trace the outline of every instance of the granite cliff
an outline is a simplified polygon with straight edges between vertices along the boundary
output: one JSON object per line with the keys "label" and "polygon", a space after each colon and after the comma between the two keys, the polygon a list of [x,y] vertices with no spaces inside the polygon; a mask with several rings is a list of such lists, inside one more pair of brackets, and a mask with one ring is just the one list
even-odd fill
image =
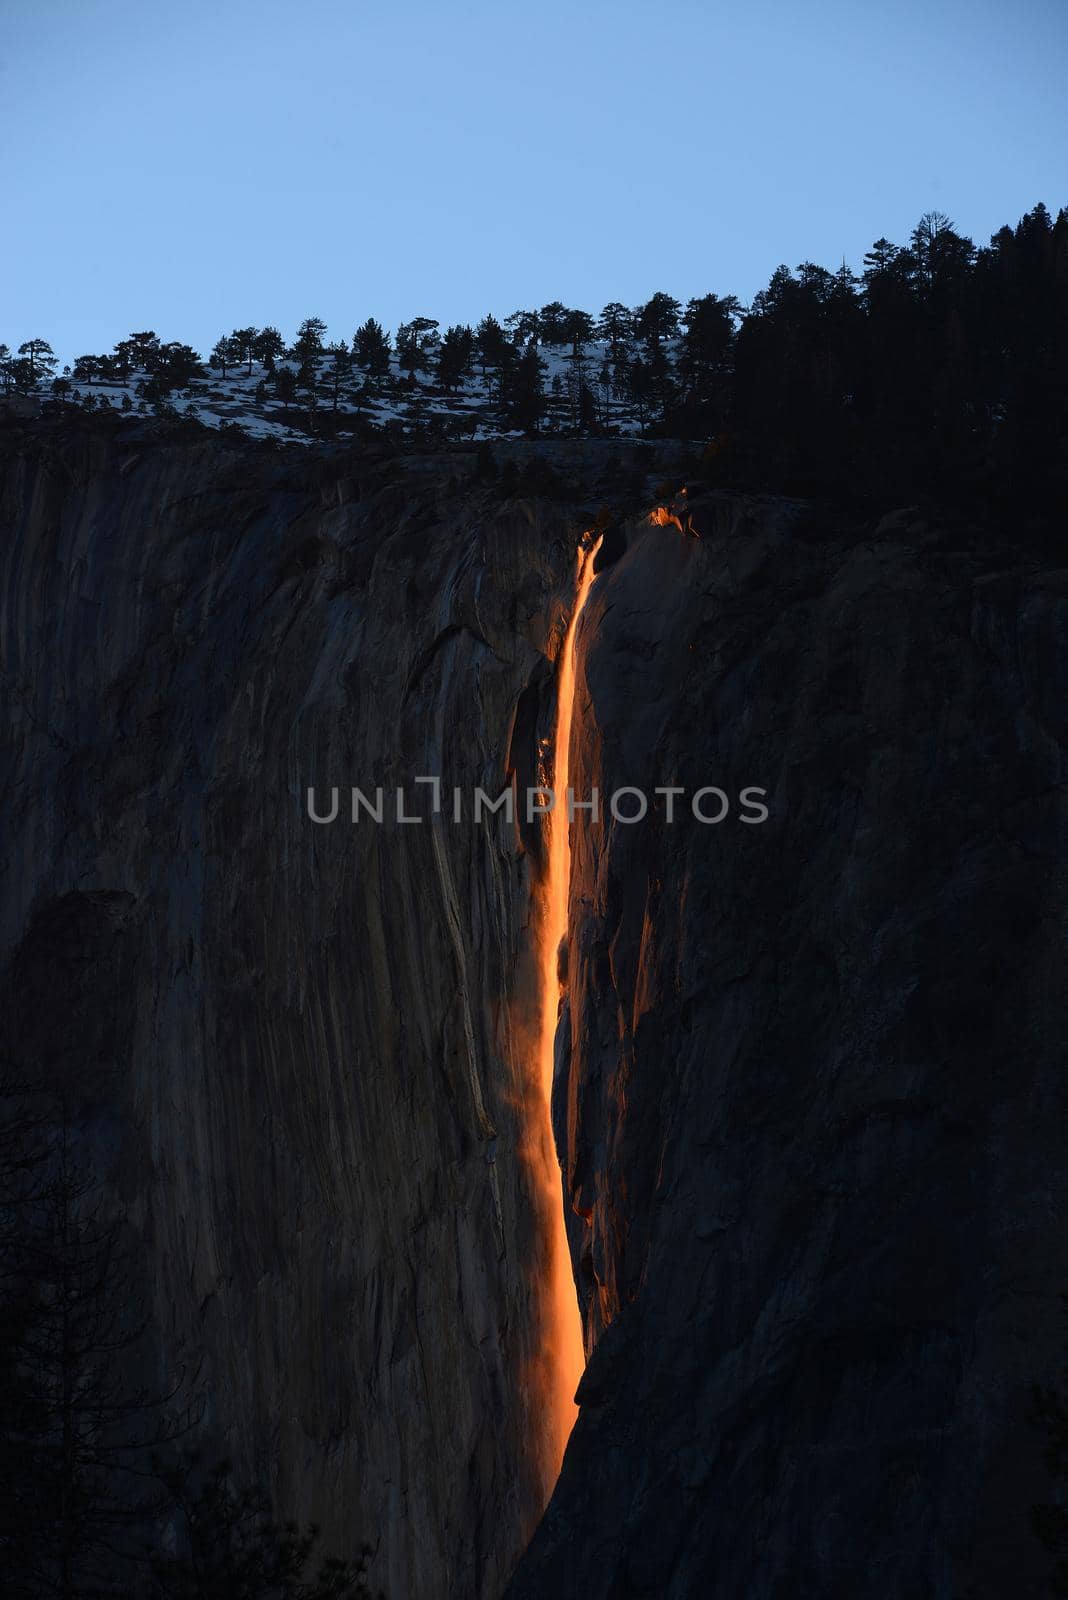
{"label": "granite cliff", "polygon": [[997,540],[933,531],[914,510],[846,530],[796,507],[705,499],[675,526],[634,528],[629,549],[595,587],[578,645],[586,685],[581,785],[767,786],[766,824],[645,821],[579,835],[573,872],[568,1011],[557,1118],[573,1211],[571,1234],[592,1354],[580,1391],[581,1410],[557,1490],[508,1595],[758,1597],[990,1597],[1041,1592],[1042,1556],[1030,1530],[1030,1505],[1049,1491],[1029,1390],[1060,1368],[1064,1346],[1064,1128],[1068,573]]}
{"label": "granite cliff", "polygon": [[[577,828],[554,1110],[572,1254],[590,1356],[575,1433],[545,1517],[536,1449],[539,1206],[518,1153],[529,1102],[521,1033],[537,827],[396,821],[394,788],[425,814],[413,777],[439,773],[447,790],[535,782],[577,539],[612,490],[594,453],[571,452],[572,495],[504,494],[473,479],[465,458],[284,452],[81,425],[15,425],[0,439],[0,638],[4,680],[0,980],[11,1053],[75,1086],[83,1128],[141,1244],[162,1360],[201,1356],[212,1430],[248,1473],[266,1473],[280,1510],[320,1521],[331,1546],[370,1541],[373,1579],[393,1600],[525,1596],[1000,1597],[1038,1582],[1027,1507],[1043,1490],[1041,1441],[1027,1422],[1029,1386],[1059,1366],[1065,1178],[1061,1166],[1068,575],[1037,554],[926,523],[919,512],[839,519],[787,502],[692,491],[651,524],[647,505],[610,525],[580,632],[571,773],[579,790],[720,786],[732,804],[721,824],[663,815]],[[348,819],[352,784],[388,796],[381,827]],[[747,784],[766,789],[767,821],[743,824],[736,797]],[[309,784],[322,810],[339,788],[339,819],[318,825],[306,813]]]}

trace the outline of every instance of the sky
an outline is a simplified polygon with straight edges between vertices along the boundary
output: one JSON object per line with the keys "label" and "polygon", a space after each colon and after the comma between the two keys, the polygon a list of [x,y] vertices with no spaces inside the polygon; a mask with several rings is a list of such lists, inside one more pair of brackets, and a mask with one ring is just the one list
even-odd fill
{"label": "sky", "polygon": [[0,253],[0,342],[47,337],[63,361],[106,350],[135,329],[189,342],[203,352],[234,326],[276,324],[289,339],[304,316],[320,315],[339,339],[372,314],[391,329],[419,314],[452,324],[559,300],[596,312],[610,299],[634,306],[662,288],[682,300],[711,291],[750,300],[780,262],[861,266],[864,252],[879,235],[903,244],[921,213],[937,208],[980,243],[1042,199],[1053,212],[1068,201],[1068,0],[615,0],[543,0],[525,6],[499,0],[0,0],[0,129],[6,242]]}

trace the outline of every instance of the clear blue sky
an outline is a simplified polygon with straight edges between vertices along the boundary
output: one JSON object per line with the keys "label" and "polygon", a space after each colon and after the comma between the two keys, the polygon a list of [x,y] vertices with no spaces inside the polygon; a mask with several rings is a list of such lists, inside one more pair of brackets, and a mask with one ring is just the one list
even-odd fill
{"label": "clear blue sky", "polygon": [[711,290],[750,298],[780,262],[859,263],[880,233],[902,243],[922,211],[939,208],[980,242],[1042,198],[1053,211],[1068,201],[1068,3],[1064,0],[630,0],[536,0],[209,0],[2,0],[0,7],[0,149],[4,150],[4,246],[0,256],[0,342],[46,336],[65,361],[146,327],[205,349],[234,325],[276,323],[289,338],[301,317],[320,314],[339,338],[372,313],[390,327],[417,314],[452,322],[560,300],[596,311],[610,298],[634,305],[662,287],[682,299]]}

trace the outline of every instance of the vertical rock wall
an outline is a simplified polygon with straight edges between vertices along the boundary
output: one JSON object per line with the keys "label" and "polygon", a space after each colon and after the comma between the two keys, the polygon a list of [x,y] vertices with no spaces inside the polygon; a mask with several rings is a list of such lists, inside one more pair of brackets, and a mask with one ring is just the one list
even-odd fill
{"label": "vertical rock wall", "polygon": [[[718,827],[651,814],[643,823],[579,829],[572,887],[569,1000],[557,1117],[566,1140],[573,1241],[593,1354],[580,1390],[581,1414],[552,1503],[508,1595],[743,1600],[990,1597],[1040,1592],[1044,1558],[1030,1527],[1030,1506],[1050,1490],[1029,1391],[1064,1365],[1064,1264],[1068,886],[1068,577],[1011,546],[929,532],[914,513],[843,535],[786,505],[706,499],[692,506],[693,527],[631,525],[627,551],[597,582],[578,643],[585,685],[572,765],[581,786],[720,785],[733,799]],[[769,821],[742,826],[734,797],[746,783],[768,788]]]}
{"label": "vertical rock wall", "polygon": [[[1048,1489],[1028,1392],[1062,1363],[1065,887],[1068,577],[1015,547],[931,532],[912,514],[837,531],[787,504],[703,498],[683,517],[616,530],[580,631],[575,787],[721,786],[731,811],[715,828],[688,815],[578,829],[556,1109],[575,1267],[592,1354],[561,1482],[508,1593],[559,1596],[992,1600],[1036,1590],[1042,1565],[1028,1510]],[[267,1474],[280,1511],[320,1521],[329,1547],[374,1546],[373,1579],[393,1600],[500,1595],[532,1528],[537,1397],[526,1392],[536,1321],[537,1218],[515,1147],[524,1083],[505,996],[517,996],[535,831],[347,821],[347,791],[429,776],[497,792],[507,767],[530,779],[552,692],[548,666],[582,515],[449,483],[455,462],[330,459],[38,428],[3,441],[0,993],[9,1050],[74,1086],[82,1132],[141,1240],[162,1361],[203,1354],[210,1436],[248,1475]],[[306,786],[341,789],[339,821],[316,827],[304,811]],[[737,796],[747,784],[767,788],[768,822],[744,826]]]}
{"label": "vertical rock wall", "polygon": [[[515,1152],[524,1067],[515,1057],[505,996],[516,987],[530,866],[508,825],[397,824],[392,789],[420,774],[499,792],[518,700],[531,683],[512,759],[531,761],[555,588],[567,582],[576,534],[568,514],[448,488],[449,463],[401,467],[366,455],[334,465],[209,443],[126,442],[88,430],[8,441],[3,466],[0,631],[5,691],[0,932],[7,1044],[22,1062],[73,1084],[82,1131],[143,1244],[163,1362],[203,1356],[209,1448],[230,1454],[245,1477],[267,1476],[280,1513],[319,1521],[327,1549],[375,1548],[370,1577],[393,1598],[499,1595],[541,1504],[528,1444],[535,1237],[531,1197]],[[387,789],[385,825],[349,821],[350,785]],[[309,783],[323,812],[339,786],[340,820],[318,827],[305,814]],[[408,812],[429,810],[429,791],[408,789]]]}

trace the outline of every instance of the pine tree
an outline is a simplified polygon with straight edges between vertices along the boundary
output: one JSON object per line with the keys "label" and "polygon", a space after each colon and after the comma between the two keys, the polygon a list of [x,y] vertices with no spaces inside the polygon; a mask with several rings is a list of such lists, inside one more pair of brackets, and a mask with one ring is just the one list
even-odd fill
{"label": "pine tree", "polygon": [[872,278],[889,272],[897,261],[901,253],[900,248],[892,243],[884,237],[880,237],[865,254],[864,259],[865,270],[864,279],[866,283]]}
{"label": "pine tree", "polygon": [[528,432],[535,432],[546,411],[546,401],[542,384],[545,364],[539,355],[536,345],[530,344],[503,376],[502,410],[506,426]]}
{"label": "pine tree", "polygon": [[689,300],[682,317],[684,328],[679,351],[678,372],[682,390],[682,406],[676,417],[677,429],[687,435],[701,435],[713,432],[721,425],[729,409],[728,384],[736,321],[742,309],[734,296],[720,298],[713,293]]}
{"label": "pine tree", "polygon": [[572,313],[561,301],[553,301],[544,306],[538,315],[539,334],[542,342],[550,346],[562,346],[569,343],[568,320]]}
{"label": "pine tree", "polygon": [[222,336],[216,343],[209,356],[209,365],[214,369],[219,370],[222,380],[226,379],[228,368],[239,363],[242,358],[242,353],[232,336]]}
{"label": "pine tree", "polygon": [[28,394],[36,387],[38,375],[33,363],[28,357],[19,356],[11,359],[6,365],[4,376],[5,388],[12,388],[19,394]]}
{"label": "pine tree", "polygon": [[318,381],[318,370],[315,360],[309,359],[303,362],[298,369],[295,376],[295,382],[297,390],[305,394],[308,404],[309,410],[315,410]]}
{"label": "pine tree", "polygon": [[233,330],[231,340],[238,353],[238,359],[247,361],[247,375],[251,376],[253,360],[256,356],[257,343],[260,336],[260,330],[252,326]]}
{"label": "pine tree", "polygon": [[659,349],[664,341],[674,336],[678,329],[681,307],[679,302],[663,292],[656,292],[647,303],[635,309],[634,320],[636,334],[645,344],[648,357]]}
{"label": "pine tree", "polygon": [[662,421],[668,417],[675,405],[677,394],[673,364],[666,349],[661,345],[650,352],[647,364],[654,406]]}
{"label": "pine tree", "polygon": [[86,354],[77,357],[73,366],[73,375],[75,382],[80,383],[90,384],[101,375],[101,357]]}
{"label": "pine tree", "polygon": [[152,375],[155,396],[163,399],[176,389],[186,388],[194,380],[206,377],[199,355],[189,345],[174,341],[159,346],[155,356],[155,369]]}
{"label": "pine tree", "polygon": [[235,1487],[226,1461],[205,1470],[196,1459],[165,1472],[164,1479],[177,1515],[179,1547],[174,1554],[158,1553],[153,1560],[154,1593],[164,1600],[299,1600],[371,1600],[365,1577],[370,1550],[367,1546],[355,1560],[316,1557],[319,1536],[314,1524],[303,1528],[292,1522],[278,1524],[264,1492]]}
{"label": "pine tree", "polygon": [[111,359],[112,363],[112,369],[118,379],[124,383],[128,380],[134,365],[134,348],[130,340],[126,339],[116,343]]}
{"label": "pine tree", "polygon": [[275,370],[274,383],[276,398],[282,403],[284,412],[288,416],[290,407],[296,396],[297,390],[297,382],[296,375],[290,366],[280,366]]}
{"label": "pine tree", "polygon": [[475,344],[475,336],[471,328],[465,325],[458,325],[447,328],[438,351],[436,371],[438,382],[447,393],[453,393],[463,378],[470,372]]}
{"label": "pine tree", "polygon": [[636,409],[640,433],[644,437],[651,404],[653,397],[653,381],[649,366],[641,357],[635,357],[626,368],[627,396]]}
{"label": "pine tree", "polygon": [[32,382],[36,382],[39,378],[51,376],[58,362],[49,342],[41,338],[33,338],[20,345],[18,353],[27,360],[29,364]]}
{"label": "pine tree", "polygon": [[610,431],[611,421],[612,372],[607,359],[601,366],[598,377],[598,382],[602,393],[603,415],[603,423],[606,433]]}
{"label": "pine tree", "polygon": [[130,348],[133,365],[148,370],[152,369],[160,341],[153,330],[131,333],[127,342]]}
{"label": "pine tree", "polygon": [[408,394],[400,418],[401,429],[412,439],[422,441],[426,430],[427,406],[427,395],[422,386],[415,384]]}
{"label": "pine tree", "polygon": [[736,320],[742,312],[737,297],[728,296],[721,299],[713,293],[689,301],[683,314],[684,331],[681,352],[684,369],[688,369],[691,383],[697,384],[702,376],[723,369],[728,361]]}
{"label": "pine tree", "polygon": [[502,369],[512,353],[512,349],[501,325],[492,315],[487,315],[478,325],[475,335],[477,356],[481,367],[483,382],[487,384],[489,372],[496,374],[499,382]]}
{"label": "pine tree", "polygon": [[520,350],[532,341],[537,342],[541,336],[542,329],[540,316],[536,311],[518,310],[506,317],[504,325],[509,331],[513,345]]}
{"label": "pine tree", "polygon": [[388,375],[390,364],[390,341],[382,325],[373,318],[369,319],[357,329],[353,338],[353,351],[356,362],[370,378],[380,378]]}
{"label": "pine tree", "polygon": [[571,344],[573,357],[578,358],[583,354],[585,344],[594,338],[595,327],[594,320],[589,313],[579,310],[573,310],[568,312],[564,322],[565,339]]}
{"label": "pine tree", "polygon": [[628,308],[618,302],[610,302],[603,308],[595,328],[596,337],[608,344],[608,354],[613,362],[626,357],[628,340],[633,336],[634,318]]}
{"label": "pine tree", "polygon": [[923,288],[928,288],[933,277],[939,239],[944,233],[952,231],[952,222],[948,216],[938,211],[932,211],[924,214],[913,231],[910,240],[911,249],[915,264],[915,281]]}
{"label": "pine tree", "polygon": [[330,376],[332,399],[332,409],[336,413],[338,409],[341,387],[351,373],[353,362],[347,343],[337,342],[329,346],[327,352],[330,359]]}
{"label": "pine tree", "polygon": [[279,330],[269,325],[258,332],[252,347],[252,355],[269,371],[273,371],[276,362],[285,352],[285,341]]}
{"label": "pine tree", "polygon": [[130,1595],[142,1550],[141,1535],[158,1508],[158,1496],[149,1488],[152,1453],[168,1445],[198,1418],[174,1413],[180,1382],[163,1394],[136,1385],[128,1374],[137,1368],[145,1324],[137,1315],[131,1263],[122,1250],[120,1222],[106,1210],[104,1190],[90,1167],[76,1160],[72,1122],[64,1104],[44,1116],[37,1110],[41,1096],[26,1100],[14,1145],[22,1150],[22,1167],[13,1171],[10,1140],[2,1153],[5,1216],[17,1215],[18,1227],[0,1232],[0,1357],[8,1378],[3,1400],[4,1480],[0,1497],[0,1571],[5,1595],[54,1595],[60,1600],[114,1600]]}
{"label": "pine tree", "polygon": [[437,332],[438,324],[436,320],[421,316],[398,326],[395,338],[399,368],[407,373],[409,385],[414,385],[417,371],[430,369],[431,361],[440,341]]}
{"label": "pine tree", "polygon": [[322,352],[327,325],[321,318],[312,317],[304,320],[299,326],[297,336],[292,349],[292,356],[301,365],[310,361],[317,361]]}

